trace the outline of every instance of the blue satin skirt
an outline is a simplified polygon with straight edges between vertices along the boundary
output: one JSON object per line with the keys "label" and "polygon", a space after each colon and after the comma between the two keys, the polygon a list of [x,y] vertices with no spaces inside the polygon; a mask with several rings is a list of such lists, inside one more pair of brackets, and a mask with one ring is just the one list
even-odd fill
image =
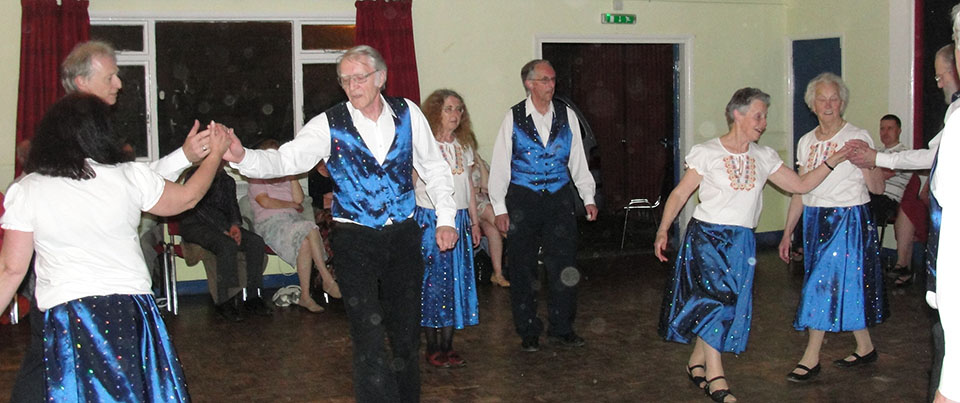
{"label": "blue satin skirt", "polygon": [[422,313],[421,326],[434,328],[451,327],[458,329],[478,324],[478,301],[475,282],[471,228],[468,211],[462,208],[456,212],[455,223],[458,230],[458,239],[453,249],[441,253],[436,242],[436,210],[417,207],[414,211],[414,218],[423,231],[422,245],[421,249],[425,266],[422,290]]}
{"label": "blue satin skirt", "polygon": [[190,400],[180,363],[152,295],[114,295],[85,297],[57,305],[45,312],[43,333],[45,374],[48,401],[65,402],[186,402]]}
{"label": "blue satin skirt", "polygon": [[859,330],[884,322],[889,316],[884,290],[883,274],[879,251],[879,243],[877,229],[867,204],[849,207],[804,207],[804,281],[794,325],[796,330],[813,329],[834,332]]}
{"label": "blue satin skirt", "polygon": [[666,340],[688,344],[697,335],[712,347],[721,352],[732,352],[738,354],[745,350],[749,336],[752,314],[752,290],[756,260],[755,256],[756,244],[753,230],[745,227],[707,223],[696,219],[691,219],[688,226],[676,260],[674,277],[670,280],[662,303],[658,333]]}

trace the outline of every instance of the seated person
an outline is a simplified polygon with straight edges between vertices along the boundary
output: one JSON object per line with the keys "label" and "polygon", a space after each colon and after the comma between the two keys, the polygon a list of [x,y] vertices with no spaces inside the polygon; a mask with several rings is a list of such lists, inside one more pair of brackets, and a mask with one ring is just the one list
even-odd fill
{"label": "seated person", "polygon": [[[301,216],[304,193],[297,179],[293,176],[273,179],[250,179],[248,191],[251,208],[254,213],[254,229],[280,258],[297,269],[301,290],[298,305],[313,313],[323,312],[323,308],[310,297],[310,276],[313,262],[319,270],[325,292],[336,299],[341,297],[339,288],[325,264],[326,258],[323,247],[323,241],[315,223]],[[261,142],[260,149],[278,149],[279,143],[275,140],[269,139]]]}
{"label": "seated person", "polygon": [[[223,170],[223,162],[214,179],[209,190],[196,207],[183,213],[180,230],[183,241],[197,244],[216,255],[216,279],[207,279],[216,282],[217,295],[213,296],[217,313],[229,321],[241,321],[245,311],[265,316],[271,315],[272,311],[258,295],[257,289],[261,287],[265,255],[265,243],[260,236],[241,227],[242,219],[237,201],[235,180]],[[240,285],[237,252],[245,253],[246,284]],[[230,296],[230,288],[245,287],[248,297],[241,310],[241,299],[238,294]],[[195,169],[191,169],[186,174],[187,180],[194,173]]]}
{"label": "seated person", "polygon": [[[910,172],[902,171],[895,171],[881,167],[885,183],[884,193],[880,195],[870,194],[871,199],[870,206],[878,226],[882,227],[892,218],[897,216],[898,207],[903,195],[905,187],[910,179]],[[896,115],[888,114],[881,118],[880,125],[880,139],[884,146],[878,147],[877,152],[892,153],[907,150],[906,146],[900,143],[901,121]]]}
{"label": "seated person", "polygon": [[488,240],[488,246],[493,268],[493,273],[490,279],[491,283],[504,287],[509,287],[510,283],[504,275],[502,270],[503,254],[503,236],[497,228],[495,222],[495,217],[488,193],[489,165],[474,150],[474,164],[471,168],[471,174],[477,201],[477,214],[479,218],[479,224],[483,234]]}
{"label": "seated person", "polygon": [[331,262],[333,256],[329,236],[335,222],[332,217],[331,210],[333,199],[334,181],[330,178],[330,174],[326,167],[325,163],[322,159],[308,175],[308,191],[312,199],[312,204],[315,214],[315,221],[319,227],[319,231],[323,239],[324,249],[327,256],[327,269],[332,273],[334,272]]}

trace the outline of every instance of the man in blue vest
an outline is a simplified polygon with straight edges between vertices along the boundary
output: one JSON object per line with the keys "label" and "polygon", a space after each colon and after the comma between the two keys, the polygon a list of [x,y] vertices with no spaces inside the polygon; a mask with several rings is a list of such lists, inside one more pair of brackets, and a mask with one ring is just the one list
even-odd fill
{"label": "man in blue vest", "polygon": [[[354,389],[358,402],[416,402],[420,396],[419,357],[422,282],[424,267],[420,250],[421,230],[412,217],[415,205],[413,170],[427,183],[427,193],[435,203],[438,221],[436,239],[441,250],[451,249],[457,240],[454,219],[453,180],[450,169],[436,145],[428,122],[418,107],[410,99],[383,97],[381,91],[386,81],[387,68],[380,54],[370,46],[360,45],[349,50],[337,61],[338,80],[350,101],[333,107],[309,121],[293,140],[274,150],[246,150],[235,137],[227,157],[242,174],[254,178],[280,177],[310,171],[322,158],[335,184],[332,214],[337,223],[332,236],[332,246],[336,261],[338,279],[350,325],[350,332],[354,347]],[[389,339],[393,356],[388,355],[384,343],[385,336]]]}
{"label": "man in blue vest", "polygon": [[593,221],[598,216],[594,201],[595,183],[589,171],[582,144],[579,122],[574,112],[563,103],[553,99],[556,73],[547,60],[532,60],[522,67],[521,76],[528,97],[511,108],[506,114],[494,146],[488,187],[498,229],[508,234],[507,263],[510,273],[512,310],[516,330],[522,339],[521,350],[529,352],[539,351],[539,337],[543,330],[543,323],[537,316],[537,285],[538,251],[542,250],[549,286],[548,316],[549,324],[548,335],[552,343],[567,347],[581,347],[586,342],[574,332],[573,326],[576,310],[576,288],[581,276],[576,266],[577,230],[574,193],[568,183],[572,181],[585,205],[588,220]]}

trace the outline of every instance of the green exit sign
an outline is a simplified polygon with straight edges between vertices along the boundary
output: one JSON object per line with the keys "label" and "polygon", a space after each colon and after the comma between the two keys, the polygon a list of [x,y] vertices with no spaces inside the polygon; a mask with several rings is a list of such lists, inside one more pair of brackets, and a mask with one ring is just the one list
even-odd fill
{"label": "green exit sign", "polygon": [[601,20],[603,24],[636,24],[636,14],[623,14],[605,13],[601,15]]}

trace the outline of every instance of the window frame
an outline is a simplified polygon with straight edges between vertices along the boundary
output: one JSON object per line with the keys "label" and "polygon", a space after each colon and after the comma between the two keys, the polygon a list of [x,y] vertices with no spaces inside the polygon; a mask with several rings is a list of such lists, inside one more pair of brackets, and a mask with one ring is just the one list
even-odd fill
{"label": "window frame", "polygon": [[90,13],[90,25],[110,25],[143,26],[144,51],[117,51],[117,63],[122,66],[131,65],[142,65],[146,74],[144,95],[145,97],[148,153],[146,158],[140,157],[137,161],[154,161],[162,157],[159,153],[159,139],[158,120],[155,115],[158,109],[157,88],[156,35],[155,26],[156,22],[202,22],[207,23],[230,22],[289,22],[291,26],[292,85],[294,108],[293,124],[295,137],[305,123],[304,109],[303,66],[310,64],[334,64],[345,51],[336,49],[322,50],[302,50],[302,25],[356,25],[355,14],[339,14],[335,13],[310,16],[219,16],[209,17],[174,15],[126,16],[107,13]]}

